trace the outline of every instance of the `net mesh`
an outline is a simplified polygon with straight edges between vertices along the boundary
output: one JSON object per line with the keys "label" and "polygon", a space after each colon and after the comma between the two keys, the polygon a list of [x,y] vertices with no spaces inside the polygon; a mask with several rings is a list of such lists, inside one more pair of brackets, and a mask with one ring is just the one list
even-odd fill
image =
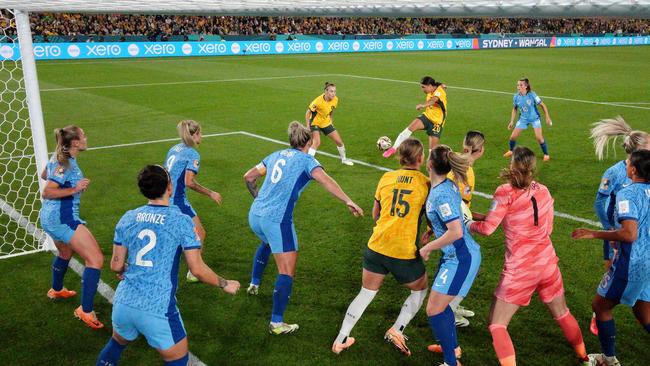
{"label": "net mesh", "polygon": [[[30,126],[22,68],[20,59],[14,61],[2,58],[0,69],[0,233],[0,258],[30,253],[41,249],[41,237],[33,234],[40,230],[36,229],[40,207],[38,176]],[[2,9],[0,13],[0,53],[5,56],[16,51],[13,43],[16,39],[16,26],[13,12]]]}

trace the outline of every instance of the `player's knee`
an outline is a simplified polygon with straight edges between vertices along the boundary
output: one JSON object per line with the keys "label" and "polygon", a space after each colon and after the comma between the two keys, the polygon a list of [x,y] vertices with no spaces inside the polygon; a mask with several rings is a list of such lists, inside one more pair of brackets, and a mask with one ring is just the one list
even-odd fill
{"label": "player's knee", "polygon": [[96,253],[88,257],[85,261],[86,266],[92,268],[98,269],[102,269],[104,261],[104,256],[101,252],[97,253]]}

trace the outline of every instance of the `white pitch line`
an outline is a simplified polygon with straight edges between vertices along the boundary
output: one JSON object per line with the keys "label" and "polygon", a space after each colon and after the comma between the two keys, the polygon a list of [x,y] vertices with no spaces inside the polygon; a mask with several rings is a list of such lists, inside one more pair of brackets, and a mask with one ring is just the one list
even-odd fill
{"label": "white pitch line", "polygon": [[78,90],[107,89],[121,88],[140,87],[159,86],[182,85],[192,84],[215,83],[249,81],[259,81],[274,80],[299,78],[322,77],[331,76],[328,74],[311,74],[307,75],[280,76],[270,77],[244,78],[222,79],[200,80],[169,82],[149,83],[127,84],[101,85],[93,86],[69,87],[41,89],[41,92],[73,91]]}
{"label": "white pitch line", "polygon": [[[556,100],[599,105],[615,106],[627,108],[650,110],[650,107],[646,107],[634,105],[630,105],[621,103],[605,102],[601,102],[584,100],[540,95],[541,98]],[[393,82],[398,83],[419,84],[419,82],[385,78],[373,77],[348,74],[336,74],[336,76],[355,78],[380,81]],[[468,91],[472,91],[486,93],[498,94],[513,95],[515,92],[508,92],[484,89],[454,86],[448,85],[448,89],[456,89]],[[639,104],[638,102],[633,104]]]}
{"label": "white pitch line", "polygon": [[[555,216],[591,225],[597,227],[602,227],[600,223],[595,221],[575,216],[561,212],[555,210]],[[290,145],[286,142],[263,136],[244,131],[238,131],[242,134],[248,136],[283,145]],[[382,171],[388,172],[394,170],[389,168],[364,162],[359,160],[351,159],[353,161],[357,164],[373,168]],[[484,192],[474,191],[475,195],[491,200],[493,196]],[[319,154],[337,159],[341,158],[337,155],[321,151],[317,151],[318,155]]]}

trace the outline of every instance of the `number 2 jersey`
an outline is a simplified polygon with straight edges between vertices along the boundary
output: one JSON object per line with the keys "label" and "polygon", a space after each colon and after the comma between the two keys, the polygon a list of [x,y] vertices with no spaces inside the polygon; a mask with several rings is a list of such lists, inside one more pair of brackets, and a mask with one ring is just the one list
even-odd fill
{"label": "number 2 jersey", "polygon": [[300,195],[312,178],[312,173],[314,169],[321,167],[320,163],[312,156],[296,149],[291,148],[274,152],[268,156],[257,166],[260,171],[266,174],[264,182],[250,209],[251,214],[279,223],[293,222],[293,210]]}
{"label": "number 2 jersey", "polygon": [[489,236],[502,222],[505,237],[506,250],[505,255],[504,271],[536,270],[549,264],[557,263],[558,259],[550,238],[553,229],[554,211],[554,201],[546,186],[533,181],[528,190],[514,188],[509,184],[504,184],[498,187],[495,193],[489,211],[485,220],[472,223],[470,228],[472,232],[476,232]]}
{"label": "number 2 jersey", "polygon": [[178,311],[176,305],[176,294],[180,256],[182,251],[201,248],[201,244],[195,231],[192,219],[183,213],[175,206],[165,206],[148,204],[127,212],[120,220],[115,228],[114,244],[126,247],[128,251],[127,260],[128,266],[124,274],[124,279],[120,282],[116,291],[114,302],[148,312],[161,315],[169,314]]}
{"label": "number 2 jersey", "polygon": [[405,259],[412,259],[417,257],[419,230],[423,210],[429,190],[429,179],[418,170],[408,169],[401,169],[385,173],[380,180],[375,193],[375,199],[381,206],[380,214],[368,243],[368,247],[376,252],[392,258]]}

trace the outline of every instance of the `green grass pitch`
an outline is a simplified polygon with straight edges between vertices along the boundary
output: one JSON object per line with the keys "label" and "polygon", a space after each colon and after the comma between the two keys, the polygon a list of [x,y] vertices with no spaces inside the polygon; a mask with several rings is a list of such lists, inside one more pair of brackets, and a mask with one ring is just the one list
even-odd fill
{"label": "green grass pitch", "polygon": [[[650,47],[640,47],[310,55],[38,62],[38,71],[49,149],[53,147],[52,129],[73,123],[85,128],[90,148],[176,138],[175,124],[181,119],[192,118],[202,123],[204,135],[241,131],[285,142],[288,121],[303,120],[307,104],[320,92],[325,81],[336,83],[340,102],[334,118],[351,158],[378,166],[397,168],[396,159],[383,160],[374,143],[383,134],[393,139],[418,113],[414,107],[425,99],[417,83],[426,74],[448,84],[449,112],[442,142],[459,149],[464,132],[474,128],[486,134],[486,155],[475,164],[478,192],[492,193],[499,183],[498,173],[508,162],[500,156],[507,148],[507,125],[517,78],[526,77],[547,105],[555,124],[543,127],[552,159],[548,164],[538,160],[538,179],[550,188],[557,211],[596,221],[591,205],[603,170],[625,156],[620,147],[603,162],[597,161],[587,135],[590,123],[621,114],[633,127],[648,130],[650,123],[649,67]],[[178,301],[189,337],[190,351],[208,365],[417,365],[442,363],[441,356],[427,353],[425,346],[433,341],[423,309],[406,330],[414,356],[406,359],[382,339],[385,330],[392,325],[408,292],[389,277],[352,333],[358,343],[337,357],[329,351],[348,305],[360,288],[362,251],[374,225],[370,216],[374,190],[382,172],[371,166],[346,167],[330,156],[316,155],[320,162],[367,214],[357,219],[315,182],[303,193],[294,215],[301,248],[293,294],[285,318],[301,325],[298,333],[282,338],[267,334],[276,268],[270,263],[258,297],[250,297],[243,291],[233,297],[205,285],[189,285],[179,280]],[[95,308],[107,328],[94,332],[71,316],[79,298],[53,303],[44,296],[50,285],[50,253],[41,253],[0,261],[0,305],[1,363],[16,365],[91,365],[110,336],[110,304],[98,295]],[[189,198],[207,230],[204,259],[218,274],[248,284],[252,257],[258,243],[247,224],[247,212],[252,200],[242,180],[243,172],[283,145],[254,136],[238,133],[205,138],[201,145],[202,169],[197,180],[224,195],[221,207],[191,192]],[[161,163],[173,141],[90,150],[79,155],[79,164],[92,183],[82,199],[81,213],[109,261],[115,224],[125,211],[145,203],[135,184],[136,173],[144,164]],[[599,352],[599,342],[587,329],[591,313],[590,303],[603,271],[599,241],[571,241],[569,232],[586,224],[557,217],[552,239],[560,259],[568,305],[580,323],[589,352]],[[500,229],[491,238],[477,237],[482,247],[482,268],[464,305],[477,312],[469,327],[458,330],[464,365],[497,365],[486,322],[490,303],[503,263],[503,237]],[[530,306],[519,310],[509,328],[521,365],[573,365],[573,352],[547,310],[535,296]],[[650,359],[650,339],[625,306],[616,309],[618,358],[627,366],[647,365]],[[121,365],[160,365],[159,356],[141,339],[124,351]],[[531,131],[525,131],[518,142],[540,153]],[[80,278],[70,270],[64,283],[68,288],[80,290]],[[106,265],[101,278],[114,289],[118,281]],[[489,200],[475,196],[473,207],[479,212],[487,210]],[[336,155],[335,145],[325,138],[320,149]],[[428,262],[429,280],[437,265],[437,256]],[[423,131],[414,136],[426,140]]]}

